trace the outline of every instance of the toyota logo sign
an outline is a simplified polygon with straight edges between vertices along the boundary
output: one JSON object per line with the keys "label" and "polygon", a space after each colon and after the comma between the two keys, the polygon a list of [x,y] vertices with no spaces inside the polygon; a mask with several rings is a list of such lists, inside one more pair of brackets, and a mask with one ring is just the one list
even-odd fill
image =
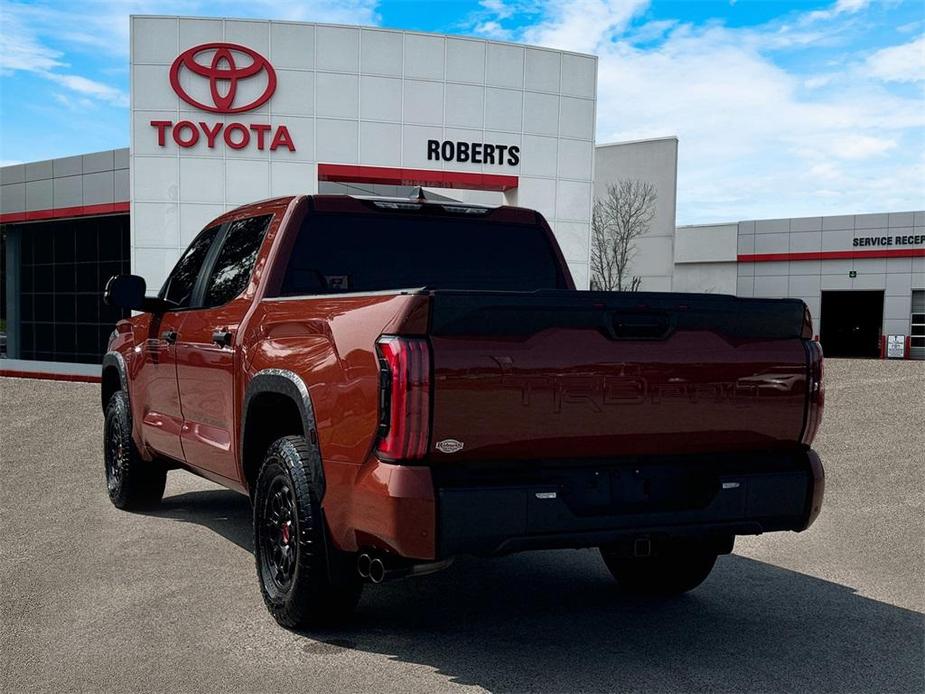
{"label": "toyota logo sign", "polygon": [[[201,110],[223,114],[234,114],[253,110],[267,102],[277,87],[277,76],[269,61],[251,48],[236,44],[215,42],[197,45],[181,53],[170,66],[169,77],[171,87],[181,100]],[[176,122],[169,120],[151,120],[150,125],[156,130],[158,147],[168,147],[168,133],[178,148],[196,148],[202,140],[208,149],[214,149],[222,141],[228,148],[239,150],[254,146],[258,151],[284,149],[294,153],[297,149],[285,124],[222,122],[210,123],[183,119]],[[235,104],[239,93],[239,83],[247,80],[256,80],[245,83],[251,96],[262,87],[262,93],[244,103]],[[190,91],[181,84],[181,74],[189,72],[198,83],[187,81]],[[196,97],[206,94],[206,86],[212,103],[204,103]]]}
{"label": "toyota logo sign", "polygon": [[[216,42],[197,45],[181,53],[171,65],[169,76],[172,88],[182,100],[200,109],[211,112],[231,114],[253,110],[268,101],[276,89],[277,80],[275,71],[268,60],[251,48],[231,43]],[[180,76],[182,70],[187,70],[193,74],[207,79],[213,105],[200,102],[188,93],[181,84]],[[235,105],[239,81],[257,77],[262,73],[266,73],[266,87],[258,97],[247,103]],[[196,57],[212,51],[211,60],[208,64],[198,61]],[[250,60],[242,66],[237,65],[236,54]]]}

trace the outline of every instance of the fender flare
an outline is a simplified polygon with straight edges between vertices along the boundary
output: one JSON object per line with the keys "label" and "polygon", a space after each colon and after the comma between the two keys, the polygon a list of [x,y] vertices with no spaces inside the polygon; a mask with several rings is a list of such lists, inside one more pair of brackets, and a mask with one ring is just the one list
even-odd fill
{"label": "fender flare", "polygon": [[[102,362],[102,370],[105,374],[107,368],[115,368],[118,374],[121,388],[129,396],[129,382],[127,374],[127,369],[124,358],[121,353],[114,351],[109,351],[104,356]],[[101,382],[100,398],[101,396],[101,405],[104,411],[107,405],[105,398],[105,390]]]}
{"label": "fender flare", "polygon": [[323,465],[317,440],[314,410],[309,392],[303,380],[296,374],[288,370],[280,369],[264,369],[253,376],[247,385],[242,405],[241,426],[239,445],[242,479],[246,480],[245,469],[246,465],[245,454],[245,446],[249,408],[255,397],[267,393],[284,396],[293,402],[299,410],[303,436],[308,445],[311,455],[312,478],[316,486],[315,490],[319,499],[323,499],[326,487]]}

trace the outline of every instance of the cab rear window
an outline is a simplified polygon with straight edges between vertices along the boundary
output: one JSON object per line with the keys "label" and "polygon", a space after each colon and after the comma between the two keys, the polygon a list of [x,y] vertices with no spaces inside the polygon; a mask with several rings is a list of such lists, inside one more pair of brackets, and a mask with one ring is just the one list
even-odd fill
{"label": "cab rear window", "polygon": [[307,217],[294,244],[281,291],[282,295],[375,291],[408,288],[519,291],[565,288],[564,282],[546,231],[540,226],[497,223],[478,218],[391,214],[335,214],[315,213]]}

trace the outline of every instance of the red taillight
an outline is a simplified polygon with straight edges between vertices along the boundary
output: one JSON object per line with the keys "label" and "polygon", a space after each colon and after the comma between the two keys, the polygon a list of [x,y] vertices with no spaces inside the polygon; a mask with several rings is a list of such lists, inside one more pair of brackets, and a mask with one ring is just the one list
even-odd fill
{"label": "red taillight", "polygon": [[814,439],[822,420],[825,396],[824,377],[824,361],[822,349],[820,343],[816,341],[807,342],[809,361],[809,392],[807,418],[802,441],[805,445],[810,445]]}
{"label": "red taillight", "polygon": [[380,436],[376,451],[381,458],[389,460],[419,459],[425,456],[428,448],[430,413],[430,355],[428,343],[424,339],[392,336],[383,336],[377,342],[381,368],[380,389]]}

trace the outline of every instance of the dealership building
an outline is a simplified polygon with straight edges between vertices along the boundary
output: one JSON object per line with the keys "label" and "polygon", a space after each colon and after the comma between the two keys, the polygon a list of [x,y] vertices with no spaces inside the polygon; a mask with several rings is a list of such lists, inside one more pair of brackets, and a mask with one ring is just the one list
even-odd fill
{"label": "dealership building", "polygon": [[359,27],[283,22],[136,16],[131,18],[131,116],[127,148],[0,168],[0,221],[4,229],[3,284],[8,359],[97,364],[118,313],[100,302],[101,289],[111,275],[129,271],[146,277],[149,288],[159,287],[188,243],[212,219],[237,205],[275,196],[321,192],[405,196],[421,185],[431,197],[536,208],[549,220],[579,289],[590,284],[590,223],[593,200],[621,177],[650,182],[656,190],[655,214],[649,231],[637,241],[632,271],[650,291],[714,291],[749,296],[793,296],[805,299],[821,323],[822,337],[849,355],[876,356],[901,339],[903,356],[922,356],[925,346],[925,212],[755,221],[675,228],[678,141],[675,137],[595,146],[597,60],[595,56],[479,39]]}

